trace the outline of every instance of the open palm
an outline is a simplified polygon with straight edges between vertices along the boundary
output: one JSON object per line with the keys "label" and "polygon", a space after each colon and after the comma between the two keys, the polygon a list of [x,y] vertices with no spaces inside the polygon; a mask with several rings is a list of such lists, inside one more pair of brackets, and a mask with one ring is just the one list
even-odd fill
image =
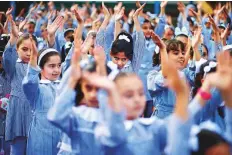
{"label": "open palm", "polygon": [[51,25],[50,23],[47,27],[47,30],[49,35],[55,35],[55,33],[59,27],[60,27],[63,22],[63,17],[62,16],[58,16],[54,21]]}

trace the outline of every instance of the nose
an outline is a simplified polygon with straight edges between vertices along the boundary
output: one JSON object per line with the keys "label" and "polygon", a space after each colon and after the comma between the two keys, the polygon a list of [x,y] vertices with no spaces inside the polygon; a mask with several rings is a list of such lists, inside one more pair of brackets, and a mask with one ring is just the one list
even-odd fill
{"label": "nose", "polygon": [[119,59],[117,63],[119,67],[122,67],[123,66],[123,62],[120,60]]}
{"label": "nose", "polygon": [[28,50],[26,54],[26,56],[30,57],[31,53],[31,50]]}
{"label": "nose", "polygon": [[59,73],[61,69],[60,68],[58,65],[56,68],[55,66],[55,72],[58,73]]}

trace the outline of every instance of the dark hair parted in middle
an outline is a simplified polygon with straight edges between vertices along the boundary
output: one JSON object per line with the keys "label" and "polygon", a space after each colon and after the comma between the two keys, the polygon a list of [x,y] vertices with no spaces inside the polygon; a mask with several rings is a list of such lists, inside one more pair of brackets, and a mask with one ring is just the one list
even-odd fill
{"label": "dark hair parted in middle", "polygon": [[[179,47],[183,52],[185,49],[184,45],[181,41],[174,39],[169,40],[165,41],[167,53],[171,52],[169,51],[174,51],[179,50]],[[160,55],[160,51],[158,54],[154,52],[153,59],[153,66],[155,66],[160,65],[161,61]]]}
{"label": "dark hair parted in middle", "polygon": [[131,35],[125,31],[123,31],[119,33],[116,39],[113,43],[111,50],[111,54],[114,55],[120,52],[124,52],[126,57],[130,60],[132,61],[133,53],[133,39]]}
{"label": "dark hair parted in middle", "polygon": [[[55,55],[60,56],[60,55],[54,48],[54,51],[52,51],[44,55],[41,59],[39,64],[37,65],[42,69],[43,69],[45,64],[49,59],[51,56],[57,56]],[[41,50],[40,50],[38,55],[38,59],[42,53],[46,50],[48,49],[46,48]]]}
{"label": "dark hair parted in middle", "polygon": [[32,36],[32,38],[35,42],[37,47],[37,43],[38,44],[36,37],[35,36],[28,33],[25,33],[20,36],[19,37],[17,41],[16,47],[19,48],[19,47],[22,43],[24,40],[30,39],[30,36]]}

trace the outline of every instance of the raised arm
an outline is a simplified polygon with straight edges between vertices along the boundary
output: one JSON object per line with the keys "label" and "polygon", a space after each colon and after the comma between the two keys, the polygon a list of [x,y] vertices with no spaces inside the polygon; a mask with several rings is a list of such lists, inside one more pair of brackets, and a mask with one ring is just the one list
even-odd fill
{"label": "raised arm", "polygon": [[[59,128],[63,131],[68,135],[70,136],[72,132],[73,120],[75,116],[72,110],[72,108],[75,102],[76,93],[75,90],[76,85],[80,79],[81,77],[81,70],[79,65],[80,51],[80,46],[79,49],[75,51],[72,58],[72,62],[71,67],[70,74],[66,88],[61,92],[59,96],[57,96],[54,104],[50,109],[48,113],[48,120],[53,124]],[[68,97],[68,101],[67,99]]]}
{"label": "raised arm", "polygon": [[16,49],[16,44],[18,37],[18,30],[16,25],[15,24],[15,23],[12,18],[12,15],[10,15],[9,18],[9,20],[11,24],[11,30],[10,39],[7,45],[6,44],[5,52],[3,54],[3,67],[7,74],[11,77],[12,77],[15,70],[16,61],[18,57]]}
{"label": "raised arm", "polygon": [[48,35],[48,43],[49,47],[54,47],[55,45],[55,34],[60,25],[62,24],[63,18],[62,16],[58,16],[53,22],[54,23],[49,24],[49,22],[47,27]]}
{"label": "raised arm", "polygon": [[189,98],[189,90],[190,90],[185,80],[182,79],[179,75],[177,70],[171,62],[168,62],[165,67],[168,71],[167,73],[167,77],[168,87],[172,89],[176,94],[176,105],[174,113],[171,117],[170,120],[168,127],[168,147],[167,145],[168,154],[177,155],[181,154],[185,155],[189,153],[189,146],[187,142],[190,136],[191,120],[188,115],[188,110],[187,110]]}
{"label": "raised arm", "polygon": [[114,41],[116,39],[121,30],[121,26],[120,21],[124,14],[125,8],[126,7],[122,7],[115,15],[114,17],[115,19],[115,26],[114,37]]}
{"label": "raised arm", "polygon": [[195,33],[192,41],[192,45],[194,52],[193,58],[195,61],[199,61],[201,59],[201,55],[199,49],[199,48],[201,37],[202,28],[200,27],[198,27],[197,31]]}
{"label": "raised arm", "polygon": [[141,63],[143,55],[144,55],[145,47],[145,37],[141,28],[138,18],[138,16],[143,9],[146,3],[144,3],[141,7],[136,10],[133,16],[134,24],[136,32],[135,33],[135,38],[133,38],[133,54],[132,63],[133,71],[136,73],[138,73]]}
{"label": "raised arm", "polygon": [[30,59],[26,75],[23,80],[22,85],[23,83],[23,89],[24,93],[30,104],[34,109],[34,107],[36,102],[35,100],[38,95],[39,87],[39,77],[40,69],[37,65],[37,56],[38,52],[35,43],[31,37],[31,52]]}
{"label": "raised arm", "polygon": [[[98,97],[99,103],[103,109],[102,113],[104,121],[103,123],[98,125],[95,130],[95,136],[98,138],[102,145],[110,147],[113,147],[122,144],[126,139],[126,132],[124,124],[124,116],[120,99],[120,96],[113,81],[109,80],[106,76],[102,76],[96,73],[84,73],[83,76],[88,82],[97,87],[100,88]],[[105,104],[108,103],[108,105],[103,105],[101,104]],[[104,133],[101,131],[105,131]]]}
{"label": "raised arm", "polygon": [[160,37],[153,32],[151,32],[151,35],[152,39],[157,46],[159,46],[160,50],[161,59],[162,73],[165,78],[166,76],[168,71],[167,70],[165,67],[165,65],[166,65],[168,61],[168,57],[166,49],[166,45],[165,44],[160,38]]}

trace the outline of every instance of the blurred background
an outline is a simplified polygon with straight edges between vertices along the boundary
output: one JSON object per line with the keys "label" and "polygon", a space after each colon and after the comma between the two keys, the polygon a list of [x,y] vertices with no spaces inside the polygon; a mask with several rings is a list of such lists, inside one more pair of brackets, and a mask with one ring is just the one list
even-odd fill
{"label": "blurred background", "polygon": [[[15,8],[13,14],[14,17],[18,15],[23,8],[25,8],[25,13],[27,13],[29,9],[31,4],[38,3],[39,3],[39,1],[35,2],[31,1],[1,1],[0,4],[0,12],[6,12],[8,7],[12,6]],[[54,1],[55,5],[57,9],[60,9],[63,4],[66,8],[70,8],[73,4],[77,4],[80,6],[87,3],[91,5],[94,3],[98,9],[99,8],[101,7],[101,1],[93,2],[95,1],[87,2],[76,2],[70,1],[72,2],[66,1]],[[177,9],[177,1],[170,1],[167,6],[166,9],[166,14],[172,16],[173,23],[175,26],[176,22],[176,18],[178,17],[179,12]],[[148,1],[144,10],[146,11],[150,11],[152,13],[159,14],[160,10],[160,1]],[[208,1],[203,3],[202,7],[205,12],[212,13],[212,11],[216,6],[216,5],[219,1]],[[123,5],[124,5],[126,9],[125,14],[128,14],[131,9],[135,9],[136,7],[135,1],[123,1]],[[113,8],[118,1],[111,1],[107,2],[107,0],[105,3],[108,8]],[[196,4],[196,1],[183,1],[184,5],[191,4]],[[4,18],[3,17],[1,23],[5,22],[6,19]],[[222,2],[220,1],[223,5],[227,1]],[[44,1],[45,4],[49,2]]]}

